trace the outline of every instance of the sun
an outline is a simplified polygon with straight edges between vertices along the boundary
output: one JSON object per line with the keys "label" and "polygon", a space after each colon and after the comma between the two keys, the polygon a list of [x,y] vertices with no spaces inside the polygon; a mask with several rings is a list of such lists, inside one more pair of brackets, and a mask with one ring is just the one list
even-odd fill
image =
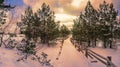
{"label": "sun", "polygon": [[73,22],[72,23],[73,19],[77,18],[77,16],[67,14],[63,13],[57,13],[59,14],[55,14],[55,19],[56,21],[60,21],[60,26],[64,24],[65,25],[66,25],[69,29],[72,28]]}
{"label": "sun", "polygon": [[79,7],[83,0],[73,0],[71,4],[71,5],[75,7]]}
{"label": "sun", "polygon": [[63,21],[72,20],[76,18],[77,17],[72,15],[61,13],[57,13],[59,14],[55,14],[55,20],[58,21]]}

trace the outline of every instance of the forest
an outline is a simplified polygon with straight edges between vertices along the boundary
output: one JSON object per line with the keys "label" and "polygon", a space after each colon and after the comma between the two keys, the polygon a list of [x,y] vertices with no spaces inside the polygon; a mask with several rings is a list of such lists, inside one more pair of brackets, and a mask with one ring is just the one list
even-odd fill
{"label": "forest", "polygon": [[[79,16],[75,19],[73,19],[73,24],[71,29],[64,25],[60,25],[61,21],[56,21],[55,18],[55,13],[50,7],[48,4],[44,3],[41,6],[35,13],[32,8],[29,6],[25,9],[24,14],[21,15],[21,21],[16,23],[17,28],[16,28],[14,33],[9,33],[5,32],[6,27],[3,25],[7,23],[10,24],[6,21],[7,19],[7,13],[13,9],[17,7],[18,6],[13,6],[4,4],[3,1],[5,0],[0,0],[0,45],[1,49],[3,48],[12,50],[16,49],[22,56],[18,57],[16,61],[18,62],[27,60],[32,57],[32,60],[36,60],[37,61],[42,65],[46,65],[52,67],[54,67],[55,66],[50,63],[52,60],[48,60],[49,53],[41,52],[40,56],[39,54],[38,56],[38,50],[42,51],[41,49],[41,45],[47,47],[47,49],[51,49],[49,48],[57,46],[61,47],[58,50],[58,56],[56,59],[58,61],[65,47],[67,43],[72,44],[72,46],[75,46],[75,48],[72,48],[70,44],[70,46],[68,46],[71,50],[76,48],[79,53],[81,51],[86,57],[86,53],[85,52],[90,49],[94,49],[98,48],[98,43],[101,42],[102,42],[102,46],[101,48],[105,50],[108,49],[113,50],[117,50],[117,49],[119,45],[116,45],[117,41],[119,41],[120,39],[120,19],[118,19],[118,12],[114,7],[113,3],[108,3],[105,1],[102,2],[104,3],[99,4],[99,8],[96,9],[91,3],[92,2],[88,1],[86,6],[84,9],[84,11],[80,11],[80,12]],[[19,35],[16,31],[16,29],[19,29]],[[115,65],[110,61],[109,61],[110,65]],[[21,38],[21,40],[17,40],[20,38]],[[21,35],[23,36],[18,36]],[[112,66],[115,67],[117,66]]]}

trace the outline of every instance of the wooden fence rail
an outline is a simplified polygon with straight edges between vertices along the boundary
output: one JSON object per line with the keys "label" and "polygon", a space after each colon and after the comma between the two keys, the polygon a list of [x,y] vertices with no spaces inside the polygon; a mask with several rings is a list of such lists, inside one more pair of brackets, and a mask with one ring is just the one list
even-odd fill
{"label": "wooden fence rail", "polygon": [[89,49],[86,49],[85,52],[85,56],[88,58],[89,57],[93,59],[94,58],[95,58],[102,63],[106,65],[106,67],[118,67],[113,63],[112,62],[112,57],[111,56],[107,56],[106,58],[100,55],[93,51]]}
{"label": "wooden fence rail", "polygon": [[[117,67],[112,61],[112,57],[110,56],[104,57],[93,51],[87,48],[87,47],[88,46],[84,47],[84,49],[83,48],[82,46],[82,49],[86,51],[85,52],[85,56],[88,58],[89,56],[91,59],[95,58],[99,61],[105,65],[107,66],[105,67]],[[70,38],[71,43],[76,47],[74,48],[81,49],[81,48],[79,47],[84,45],[78,45],[76,41],[75,40],[71,38],[71,40]],[[82,51],[82,50],[81,50],[81,51]]]}

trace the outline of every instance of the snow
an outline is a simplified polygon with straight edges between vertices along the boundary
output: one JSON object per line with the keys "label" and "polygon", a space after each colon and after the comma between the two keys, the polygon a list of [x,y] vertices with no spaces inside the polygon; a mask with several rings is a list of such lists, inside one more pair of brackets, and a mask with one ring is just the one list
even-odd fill
{"label": "snow", "polygon": [[[58,58],[58,54],[60,50],[60,45],[62,44],[58,43],[58,45],[54,46],[46,47],[48,46],[39,46],[37,49],[37,55],[39,55],[40,57],[41,52],[46,52],[44,53],[48,54],[48,59],[52,60],[51,61],[50,63],[55,67],[106,67],[105,65],[100,62],[99,61],[95,63],[91,63],[91,61],[95,61],[97,59],[92,59],[88,58],[88,60],[83,53],[77,51],[77,50],[71,43],[69,39],[68,37],[68,39],[64,41],[63,48],[58,60],[55,59]],[[7,49],[3,47],[0,47],[0,67],[49,67],[44,65],[43,66],[38,62],[30,59],[30,57],[28,60],[22,61],[17,62],[19,61],[15,61],[22,56],[17,54],[19,53],[17,52],[20,52],[15,49]],[[116,50],[107,49],[99,48],[91,48],[91,50],[95,51],[95,52],[100,54],[101,55],[105,57],[110,56],[112,56],[112,62],[116,64],[114,65],[118,65],[116,66],[119,67],[120,65],[120,49]]]}
{"label": "snow", "polygon": [[105,57],[110,56],[112,57],[112,62],[118,67],[120,66],[120,47],[119,45],[117,50],[113,49],[109,49],[99,48],[92,48],[93,51]]}
{"label": "snow", "polygon": [[[74,47],[69,40],[68,38],[64,43],[63,49],[61,54],[59,58],[59,60],[56,60],[52,61],[54,66],[57,67],[84,67],[82,66],[87,67],[89,66],[89,62],[87,62],[87,60],[84,55],[83,57],[83,54],[79,53]],[[53,51],[53,53],[54,53],[54,52]],[[84,60],[83,61],[83,59],[84,59]]]}
{"label": "snow", "polygon": [[3,48],[0,48],[0,67],[40,67],[40,64],[39,63],[35,61],[31,61],[31,59],[28,63],[28,61],[24,61],[23,63],[23,61],[17,62],[16,60],[21,57],[18,55],[16,50],[12,50]]}

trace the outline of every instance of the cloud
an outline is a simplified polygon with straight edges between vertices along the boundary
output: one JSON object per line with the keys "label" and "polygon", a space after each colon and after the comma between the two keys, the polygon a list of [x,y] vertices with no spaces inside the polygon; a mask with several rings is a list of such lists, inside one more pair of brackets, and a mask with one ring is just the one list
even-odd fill
{"label": "cloud", "polygon": [[52,10],[54,10],[55,4],[55,0],[23,0],[24,4],[28,5],[26,6],[31,6],[35,12],[37,10],[40,8],[42,7],[40,6],[44,3],[49,4]]}
{"label": "cloud", "polygon": [[[24,0],[22,1],[24,4],[24,6],[20,7],[19,6],[16,8],[15,9],[16,12],[15,15],[20,16],[21,15],[22,12],[23,14],[26,6],[31,6],[33,10],[34,11],[39,10],[37,9],[41,8],[42,3],[45,3],[50,6],[51,10],[52,10],[57,14],[62,14],[60,13],[74,16],[78,16],[81,11],[83,11],[88,1],[89,0]],[[90,3],[94,5],[94,9],[95,7],[96,9],[100,6],[98,5],[103,2],[104,0],[90,0],[92,2]],[[113,2],[116,8],[119,9],[120,7],[119,8],[120,4],[119,5],[120,1],[120,0],[105,0],[106,2],[107,1],[109,3]],[[20,17],[19,18],[18,20],[20,20]]]}
{"label": "cloud", "polygon": [[[71,27],[73,23],[73,19],[74,19],[79,15],[81,11],[83,11],[88,1],[89,0],[23,0],[20,2],[23,2],[22,4],[24,5],[22,6],[18,6],[13,10],[15,11],[11,11],[14,13],[13,19],[11,18],[12,16],[12,14],[9,14],[8,17],[7,23],[4,25],[10,24],[8,28],[7,30],[14,31],[13,27],[14,29],[16,26],[16,22],[20,22],[21,18],[21,14],[23,14],[25,10],[25,9],[27,6],[31,6],[34,12],[35,11],[37,10],[42,7],[40,6],[44,3],[45,3],[50,6],[51,10],[53,10],[55,13],[56,18],[54,19],[57,21],[61,21],[61,25],[64,24],[69,27]],[[108,4],[109,3],[113,2],[114,5],[117,10],[119,10],[120,13],[120,0],[105,0]],[[90,0],[92,5],[93,5],[94,8],[98,9],[100,2],[101,4],[104,0]],[[12,27],[10,27],[11,26],[12,24]],[[13,23],[11,23],[9,22],[11,22]],[[12,29],[9,29],[10,28]]]}
{"label": "cloud", "polygon": [[65,25],[70,29],[72,27],[73,23],[73,19],[78,18],[76,16],[63,13],[58,13],[60,14],[55,14],[56,17],[55,18],[56,21],[60,21],[61,22],[60,25]]}
{"label": "cloud", "polygon": [[[65,25],[69,23],[72,24],[73,24],[73,19],[77,17],[78,15],[79,17],[80,12],[83,11],[88,1],[88,0],[23,0],[24,4],[25,4],[32,7],[34,11],[39,10],[37,9],[41,8],[42,3],[44,3],[44,2],[50,6],[51,10],[55,11],[56,20],[62,21],[61,22],[61,24],[65,24]],[[103,3],[104,0],[89,0],[92,2],[91,3],[95,9],[98,9],[99,5],[99,4]],[[120,5],[120,3],[119,5],[120,1],[118,0],[105,0],[108,4],[109,3],[113,2],[115,6],[115,8],[117,8],[118,9]],[[72,26],[70,25],[69,25],[67,26]]]}
{"label": "cloud", "polygon": [[[83,11],[88,1],[89,0],[23,0],[23,2],[27,5],[32,7],[35,12],[38,8],[40,8],[42,4],[42,3],[46,2],[45,3],[50,5],[51,9],[55,11],[55,13],[59,13],[60,12],[59,9],[63,9],[65,13],[71,14],[74,15],[79,15],[80,11]],[[104,0],[90,0],[92,4],[93,4],[95,8],[98,8],[99,4],[103,2]],[[111,0],[106,0],[109,4],[110,3],[113,1]]]}
{"label": "cloud", "polygon": [[72,15],[66,14],[61,14],[63,13],[59,14],[55,14],[56,18],[55,19],[59,21],[62,20],[64,22],[66,22],[66,20],[72,21],[71,20],[76,18],[77,17]]}

